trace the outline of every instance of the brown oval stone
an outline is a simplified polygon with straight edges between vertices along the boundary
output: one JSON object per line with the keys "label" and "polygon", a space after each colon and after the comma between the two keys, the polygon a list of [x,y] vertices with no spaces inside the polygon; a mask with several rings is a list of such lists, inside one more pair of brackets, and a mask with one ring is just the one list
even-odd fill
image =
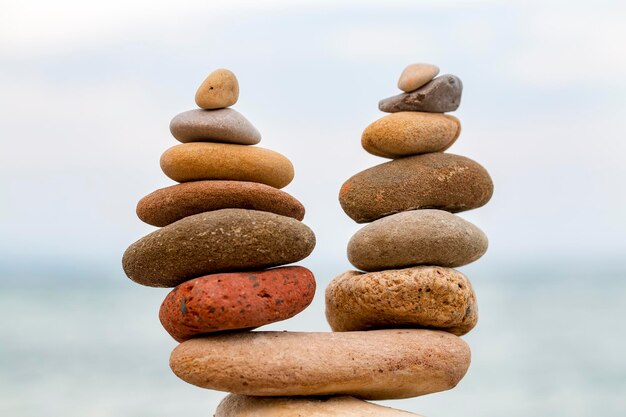
{"label": "brown oval stone", "polygon": [[259,269],[297,262],[310,254],[315,245],[315,235],[306,225],[292,218],[267,212],[239,209],[224,209],[190,216],[150,233],[133,244],[125,251],[122,262],[126,275],[139,284],[156,287],[173,287],[187,280],[215,273]]}
{"label": "brown oval stone", "polygon": [[174,146],[168,149],[162,154],[160,162],[163,172],[172,179],[178,182],[183,182],[203,180],[224,180],[245,181],[261,183],[278,188],[283,188],[291,182],[294,176],[293,166],[287,158],[276,152],[261,147],[217,143],[199,142],[194,142]]}
{"label": "brown oval stone", "polygon": [[416,64],[410,64],[404,69],[400,76],[397,84],[399,89],[406,92],[411,92],[421,87],[433,79],[439,73],[439,69],[436,65],[421,63]]}
{"label": "brown oval stone", "polygon": [[261,139],[261,135],[257,129],[241,114],[235,110],[226,108],[227,109],[209,110],[195,109],[181,113],[174,117],[170,123],[170,130],[173,136],[182,143],[203,141],[214,142],[221,142],[248,145],[253,145],[259,143]]}
{"label": "brown oval stone", "polygon": [[435,113],[415,112],[400,112],[387,115],[372,123],[363,131],[361,143],[364,149],[371,154],[388,158],[393,158],[435,152],[441,152],[449,148],[456,140],[460,134],[461,128],[459,120],[453,116]]}
{"label": "brown oval stone", "polygon": [[162,325],[173,338],[181,342],[197,335],[227,330],[253,328],[290,318],[302,311],[312,302],[315,291],[315,280],[312,272],[306,268],[298,266],[291,266],[259,271],[215,274],[190,280],[179,285],[167,295],[161,306],[159,315]]}
{"label": "brown oval stone", "polygon": [[419,415],[379,405],[371,403],[348,396],[342,396],[322,398],[316,397],[256,397],[233,394],[229,394],[220,403],[213,417],[420,417]]}
{"label": "brown oval stone", "polygon": [[483,206],[489,201],[493,193],[493,183],[487,171],[479,164],[466,157],[443,153],[430,153],[393,160],[373,167],[356,174],[345,182],[341,188],[339,198],[342,207],[346,214],[359,223],[370,222],[379,218],[399,212],[417,209],[432,208],[455,212],[459,212]]}
{"label": "brown oval stone", "polygon": [[431,328],[447,331],[459,336],[467,333],[477,324],[478,312],[475,294],[469,280],[461,273],[453,269],[434,266],[420,266],[412,268],[366,273],[355,271],[348,271],[335,278],[326,288],[326,318],[333,331],[353,331],[392,328]]}
{"label": "brown oval stone", "polygon": [[367,271],[378,271],[388,269],[404,268],[419,265],[432,265],[448,267],[459,267],[470,263],[478,259],[486,252],[488,245],[487,237],[478,227],[456,215],[440,210],[425,209],[402,212],[379,219],[357,231],[349,241],[347,251],[349,260],[355,267]]}
{"label": "brown oval stone", "polygon": [[142,221],[155,226],[162,227],[194,214],[228,208],[239,208],[252,210],[265,211],[302,220],[305,212],[304,206],[290,194],[264,184],[240,181],[196,181],[179,184],[157,190],[141,199],[137,205],[137,215]]}
{"label": "brown oval stone", "polygon": [[207,109],[214,109],[225,108],[233,105],[237,102],[239,95],[239,88],[238,81],[234,73],[227,69],[220,68],[209,74],[198,89],[195,96],[195,102],[200,108]]}
{"label": "brown oval stone", "polygon": [[376,400],[408,398],[454,388],[465,374],[470,364],[470,349],[464,341],[450,333],[431,330],[396,330],[353,332],[302,333],[298,332],[243,332],[228,334],[219,334],[187,340],[174,349],[170,358],[170,366],[175,374],[186,382],[200,387],[239,394],[261,396],[344,395]]}

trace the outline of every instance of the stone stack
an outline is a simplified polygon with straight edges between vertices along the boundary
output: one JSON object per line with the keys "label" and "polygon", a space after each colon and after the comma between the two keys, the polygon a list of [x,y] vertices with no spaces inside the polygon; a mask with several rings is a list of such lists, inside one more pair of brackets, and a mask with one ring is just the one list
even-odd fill
{"label": "stone stack", "polygon": [[[467,333],[476,325],[478,314],[475,294],[468,278],[454,268],[469,264],[482,256],[487,251],[487,237],[478,227],[452,213],[484,206],[493,194],[493,183],[487,171],[479,164],[465,157],[444,152],[459,138],[461,128],[458,118],[443,113],[456,110],[461,102],[462,81],[454,75],[437,76],[439,70],[435,65],[415,64],[407,67],[401,75],[398,84],[404,93],[380,101],[379,109],[390,114],[370,124],[362,134],[362,147],[370,153],[393,160],[358,173],[344,183],[340,191],[339,200],[344,211],[358,223],[369,223],[351,238],[347,250],[349,261],[361,271],[348,271],[335,278],[326,289],[326,317],[334,332],[385,331],[392,329],[424,329],[423,338],[449,337],[461,343],[458,337]],[[457,372],[448,360],[439,363],[439,372]],[[451,354],[435,349],[431,353],[451,358]],[[398,383],[397,379],[388,383],[390,387]]]}
{"label": "stone stack", "polygon": [[137,206],[138,217],[146,223],[160,228],[132,244],[123,255],[123,268],[129,278],[140,284],[155,287],[176,287],[165,297],[160,310],[160,320],[170,335],[179,342],[209,333],[249,329],[289,318],[299,313],[309,305],[315,293],[315,279],[310,270],[300,266],[280,267],[308,257],[315,245],[315,235],[302,221],[305,210],[301,203],[289,194],[280,190],[292,181],[294,172],[291,162],[279,153],[253,145],[260,143],[261,135],[245,117],[229,107],[236,103],[239,93],[238,81],[231,71],[220,69],[210,74],[198,90],[195,101],[200,108],[177,115],[170,123],[171,134],[182,143],[165,151],[161,158],[161,167],[166,175],[179,183],[156,191],[141,199]]}

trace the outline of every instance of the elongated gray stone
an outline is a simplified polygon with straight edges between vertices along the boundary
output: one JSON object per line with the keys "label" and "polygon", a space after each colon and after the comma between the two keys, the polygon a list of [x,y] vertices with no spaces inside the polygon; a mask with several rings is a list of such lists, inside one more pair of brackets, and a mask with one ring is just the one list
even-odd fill
{"label": "elongated gray stone", "polygon": [[417,90],[383,99],[379,103],[379,109],[384,112],[391,113],[405,111],[415,111],[441,113],[454,111],[459,107],[462,93],[462,83],[460,79],[454,75],[446,74],[434,79]]}

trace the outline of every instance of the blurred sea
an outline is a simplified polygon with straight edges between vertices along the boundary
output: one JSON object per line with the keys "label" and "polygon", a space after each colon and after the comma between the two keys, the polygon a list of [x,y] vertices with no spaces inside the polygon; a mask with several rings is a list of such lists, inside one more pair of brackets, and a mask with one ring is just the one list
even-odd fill
{"label": "blurred sea", "polygon": [[[157,315],[160,304],[168,290],[142,287],[131,282],[119,270],[62,268],[52,274],[48,268],[28,271],[28,277],[17,269],[0,271],[0,416],[15,417],[133,416],[160,417],[184,414],[188,416],[211,416],[218,402],[226,394],[196,388],[177,379],[168,368],[169,353],[175,344],[160,326]],[[472,348],[473,360],[468,374],[455,390],[412,399],[382,402],[387,405],[432,417],[500,417],[585,416],[626,417],[626,268],[617,263],[607,266],[599,263],[584,266],[567,264],[503,265],[489,269],[482,266],[461,268],[471,279],[478,296],[480,315],[479,325],[465,338]],[[278,330],[327,331],[323,310],[323,291],[328,281],[347,266],[317,268],[308,264],[319,280],[315,302],[296,318],[264,328]]]}

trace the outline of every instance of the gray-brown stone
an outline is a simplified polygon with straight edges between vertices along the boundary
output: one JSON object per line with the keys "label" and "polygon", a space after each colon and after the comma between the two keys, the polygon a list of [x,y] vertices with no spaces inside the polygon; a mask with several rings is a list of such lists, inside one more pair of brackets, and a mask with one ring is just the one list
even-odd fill
{"label": "gray-brown stone", "polygon": [[407,398],[451,389],[460,381],[469,367],[470,351],[466,343],[456,336],[442,331],[408,329],[404,330],[375,330],[364,332],[337,332],[315,333],[285,332],[252,332],[217,335],[187,340],[174,349],[170,358],[170,367],[178,377],[191,384],[204,388],[246,395],[265,396],[348,395],[360,398],[376,400]]}
{"label": "gray-brown stone", "polygon": [[170,130],[173,136],[182,143],[203,141],[210,142],[218,142],[231,143],[245,145],[253,145],[259,143],[261,139],[261,135],[257,129],[241,114],[234,109],[224,108],[226,109],[210,110],[196,109],[184,112],[179,114],[172,119],[170,123]]}
{"label": "gray-brown stone", "polygon": [[190,216],[162,228],[147,235],[131,245],[124,254],[122,262],[126,275],[139,284],[156,287],[173,287],[190,279],[219,272],[238,272],[247,270],[264,268],[297,262],[310,254],[315,245],[315,237],[310,228],[295,219],[267,212],[239,209],[224,209]]}
{"label": "gray-brown stone", "polygon": [[394,96],[384,99],[379,102],[379,109],[384,112],[393,113],[403,111],[413,111],[441,113],[454,111],[460,106],[462,91],[462,83],[460,79],[454,75],[446,74],[436,78],[414,91]]}
{"label": "gray-brown stone", "polygon": [[448,267],[459,267],[470,263],[478,259],[486,252],[488,244],[486,235],[476,226],[458,216],[442,210],[425,209],[402,212],[379,219],[357,231],[349,241],[347,251],[349,260],[355,267],[365,271],[376,271],[409,267],[420,265],[432,265]]}
{"label": "gray-brown stone", "polygon": [[430,153],[397,159],[373,167],[356,174],[345,182],[341,188],[339,198],[342,207],[346,214],[359,223],[370,222],[379,218],[403,211],[430,208],[455,212],[459,212],[480,207],[487,203],[493,194],[493,183],[487,171],[479,164],[466,157],[444,153]]}
{"label": "gray-brown stone", "polygon": [[467,333],[476,325],[478,318],[478,311],[475,294],[469,280],[461,273],[453,269],[435,266],[420,266],[411,268],[365,273],[354,271],[347,271],[332,280],[326,290],[326,318],[333,331],[355,331],[390,328],[429,328],[443,330],[459,336]]}

